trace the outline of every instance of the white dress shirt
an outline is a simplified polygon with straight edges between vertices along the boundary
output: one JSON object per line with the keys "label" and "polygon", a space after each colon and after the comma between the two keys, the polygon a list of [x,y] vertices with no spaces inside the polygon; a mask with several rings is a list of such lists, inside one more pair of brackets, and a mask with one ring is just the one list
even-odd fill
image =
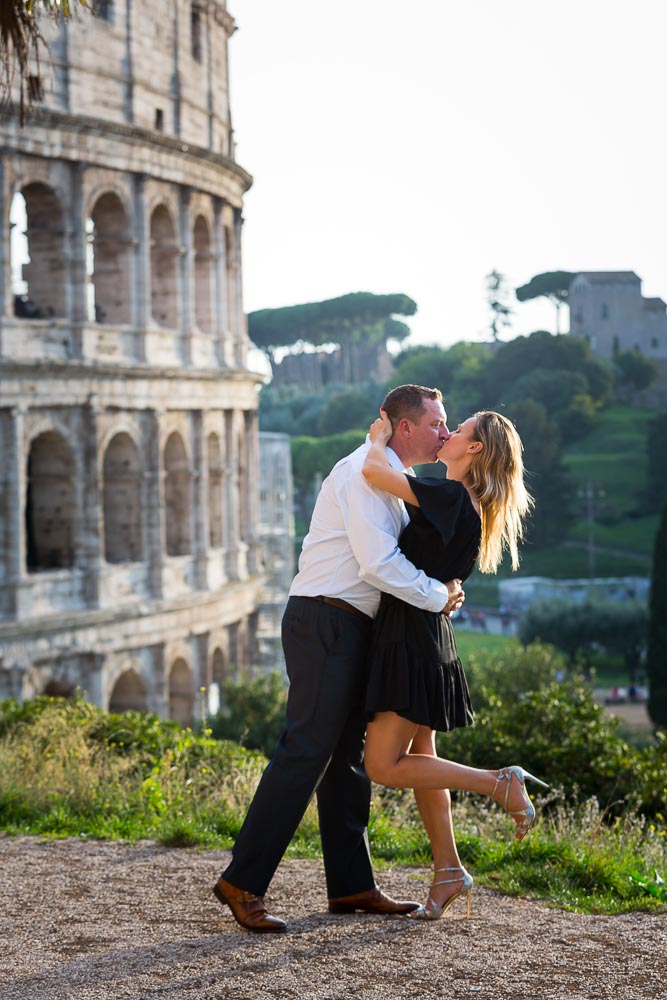
{"label": "white dress shirt", "polygon": [[[370,485],[361,472],[370,443],[368,438],[358,449],[338,462],[323,483],[315,505],[308,533],[304,540],[297,573],[290,589],[290,596],[327,596],[343,599],[370,617],[375,617],[380,603],[380,591],[384,591],[425,610],[440,612],[447,602],[448,593],[445,585],[429,577],[407,560],[398,548],[397,539],[408,518],[402,501]],[[393,450],[388,447],[387,454],[391,467],[404,472],[401,461]]]}

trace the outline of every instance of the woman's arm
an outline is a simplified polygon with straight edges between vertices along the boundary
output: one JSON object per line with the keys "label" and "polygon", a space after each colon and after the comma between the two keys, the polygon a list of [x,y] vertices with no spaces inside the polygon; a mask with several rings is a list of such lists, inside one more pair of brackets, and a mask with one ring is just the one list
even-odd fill
{"label": "woman's arm", "polygon": [[388,460],[386,452],[386,445],[392,434],[391,424],[386,413],[381,410],[381,417],[374,421],[369,430],[369,434],[372,442],[362,470],[363,477],[373,486],[397,497],[414,506],[419,506],[418,500],[410,486],[408,480],[404,474],[392,468]]}

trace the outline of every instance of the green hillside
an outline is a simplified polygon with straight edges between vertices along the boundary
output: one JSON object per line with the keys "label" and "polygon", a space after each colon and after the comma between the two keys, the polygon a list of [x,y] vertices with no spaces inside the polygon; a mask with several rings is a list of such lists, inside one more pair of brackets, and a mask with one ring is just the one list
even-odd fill
{"label": "green hillside", "polygon": [[[640,499],[646,485],[647,467],[646,441],[647,425],[653,415],[651,411],[634,409],[620,404],[615,404],[601,413],[598,425],[586,436],[567,448],[562,458],[582,492],[577,504],[577,518],[568,535],[560,545],[534,552],[528,546],[524,551],[520,573],[565,579],[587,577],[590,569],[589,527],[585,492],[590,488],[594,495],[593,542],[593,569],[596,576],[649,575],[658,516],[640,515]],[[494,605],[498,603],[496,578],[476,574],[468,582],[466,589],[470,602]],[[502,565],[499,576],[510,576],[509,566]]]}

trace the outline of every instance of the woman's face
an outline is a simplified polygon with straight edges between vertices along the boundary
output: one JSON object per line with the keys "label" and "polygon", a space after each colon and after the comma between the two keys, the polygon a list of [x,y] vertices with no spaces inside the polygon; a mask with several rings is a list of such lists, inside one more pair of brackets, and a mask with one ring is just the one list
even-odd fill
{"label": "woman's face", "polygon": [[475,417],[469,417],[455,429],[450,431],[438,454],[438,460],[449,466],[455,463],[466,462],[471,459],[474,452],[470,450],[470,446],[476,441],[477,422]]}

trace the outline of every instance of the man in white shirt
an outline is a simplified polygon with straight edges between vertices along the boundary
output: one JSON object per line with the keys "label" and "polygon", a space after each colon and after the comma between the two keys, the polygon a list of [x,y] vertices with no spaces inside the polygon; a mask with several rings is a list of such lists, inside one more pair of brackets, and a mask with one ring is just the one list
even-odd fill
{"label": "man in white shirt", "polygon": [[[369,441],[338,463],[321,486],[282,623],[282,641],[290,683],[284,732],[264,773],[234,847],[232,861],[214,887],[214,893],[245,929],[261,932],[286,931],[287,923],[267,913],[263,896],[313,794],[316,793],[330,912],[408,913],[419,904],[392,900],[375,885],[366,831],[370,807],[370,782],[362,766],[366,722],[364,703],[372,624],[383,590],[426,610],[448,613],[463,600],[458,580],[446,585],[426,576],[404,557],[396,543],[408,516],[399,500],[370,486],[361,473]],[[394,430],[387,452],[391,464],[399,470],[434,461],[448,434],[440,390],[405,385],[390,392],[384,402]]]}

